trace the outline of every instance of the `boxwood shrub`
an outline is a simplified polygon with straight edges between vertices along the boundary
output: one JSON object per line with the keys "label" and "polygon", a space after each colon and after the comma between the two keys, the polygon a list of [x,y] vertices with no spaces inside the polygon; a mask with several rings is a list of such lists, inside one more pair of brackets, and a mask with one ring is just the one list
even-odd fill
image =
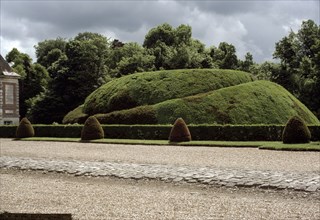
{"label": "boxwood shrub", "polygon": [[[281,141],[284,125],[226,125],[222,126],[218,125],[188,125],[193,140],[211,140],[234,141]],[[102,125],[105,134],[105,138],[126,139],[143,139],[166,140],[168,139],[172,125]],[[37,137],[61,137],[80,138],[83,125],[33,125]],[[0,126],[0,138],[14,138],[17,126]],[[320,125],[313,125],[308,127],[311,133],[311,141],[320,141]]]}

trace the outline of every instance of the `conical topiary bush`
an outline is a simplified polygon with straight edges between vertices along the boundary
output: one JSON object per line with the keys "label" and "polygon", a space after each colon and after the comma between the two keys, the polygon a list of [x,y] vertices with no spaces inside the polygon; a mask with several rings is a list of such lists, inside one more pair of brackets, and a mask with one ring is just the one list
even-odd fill
{"label": "conical topiary bush", "polygon": [[81,140],[86,140],[103,139],[104,137],[104,132],[99,122],[94,116],[90,116],[85,122],[81,132]]}
{"label": "conical topiary bush", "polygon": [[283,143],[287,144],[302,143],[309,143],[311,138],[311,134],[310,131],[305,123],[301,118],[297,116],[292,116],[288,121],[285,127],[282,135],[282,139]]}
{"label": "conical topiary bush", "polygon": [[19,126],[17,127],[16,134],[16,138],[22,138],[33,137],[35,134],[34,129],[31,123],[30,122],[27,118],[23,118],[20,122]]}
{"label": "conical topiary bush", "polygon": [[191,135],[189,130],[185,122],[182,118],[178,118],[175,122],[171,130],[169,137],[169,142],[184,142],[191,141]]}

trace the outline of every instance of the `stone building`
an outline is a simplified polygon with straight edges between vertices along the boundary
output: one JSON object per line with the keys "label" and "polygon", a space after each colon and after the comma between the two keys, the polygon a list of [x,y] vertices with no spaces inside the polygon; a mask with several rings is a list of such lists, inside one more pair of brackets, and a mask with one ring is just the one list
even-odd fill
{"label": "stone building", "polygon": [[19,77],[20,77],[17,73],[13,72],[12,68],[0,54],[0,125],[18,124],[19,122]]}

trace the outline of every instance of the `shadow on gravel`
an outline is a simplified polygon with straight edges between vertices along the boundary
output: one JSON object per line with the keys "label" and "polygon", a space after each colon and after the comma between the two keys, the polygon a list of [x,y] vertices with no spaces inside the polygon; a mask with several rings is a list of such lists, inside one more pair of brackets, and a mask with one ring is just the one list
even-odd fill
{"label": "shadow on gravel", "polygon": [[4,213],[0,213],[0,219],[3,220],[18,220],[16,219],[23,220],[64,220],[72,220],[72,215],[70,214],[49,214],[31,213],[16,213],[2,212]]}

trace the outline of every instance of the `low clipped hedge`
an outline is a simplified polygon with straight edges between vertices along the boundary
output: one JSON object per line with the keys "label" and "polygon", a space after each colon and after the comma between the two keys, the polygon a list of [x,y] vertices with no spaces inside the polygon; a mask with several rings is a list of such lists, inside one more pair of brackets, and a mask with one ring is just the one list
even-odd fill
{"label": "low clipped hedge", "polygon": [[307,126],[303,119],[297,116],[294,116],[290,118],[285,127],[283,133],[282,137],[283,143],[288,144],[307,143],[311,142],[310,141],[311,135],[310,131]]}
{"label": "low clipped hedge", "polygon": [[84,141],[99,139],[103,139],[104,137],[104,131],[101,126],[101,125],[97,119],[93,116],[91,116],[86,120],[81,132],[81,140]]}
{"label": "low clipped hedge", "polygon": [[[216,125],[188,125],[193,140],[211,140],[234,141],[281,141],[284,125],[226,125],[222,126]],[[105,138],[120,139],[125,139],[168,140],[168,139],[172,125],[102,125],[105,134]],[[80,138],[83,125],[33,125],[36,137],[59,137]],[[0,138],[14,138],[17,126],[0,126]],[[311,133],[311,141],[320,141],[320,126],[318,125],[308,126]]]}
{"label": "low clipped hedge", "polygon": [[188,127],[185,122],[182,118],[178,118],[175,122],[170,132],[169,138],[169,142],[187,142],[192,140],[191,135],[189,130]]}

